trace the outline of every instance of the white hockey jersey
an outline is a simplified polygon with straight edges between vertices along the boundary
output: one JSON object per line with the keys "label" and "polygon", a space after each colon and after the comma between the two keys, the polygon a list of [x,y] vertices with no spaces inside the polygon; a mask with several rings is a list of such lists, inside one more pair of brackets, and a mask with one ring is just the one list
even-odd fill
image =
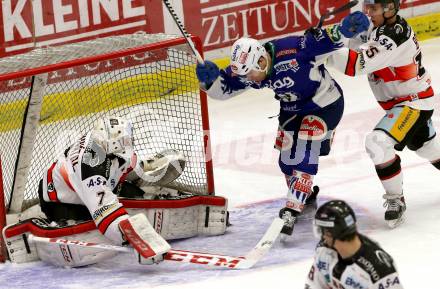
{"label": "white hockey jersey", "polygon": [[416,109],[425,110],[432,110],[434,102],[434,92],[431,86],[430,75],[422,64],[422,53],[415,34],[411,27],[404,18],[398,16],[395,24],[383,25],[375,28],[371,27],[368,31],[351,40],[348,45],[350,49],[345,48],[337,51],[329,58],[329,65],[350,76],[355,76],[368,73],[369,84],[379,104],[386,110],[390,109],[396,105],[406,105]]}
{"label": "white hockey jersey", "polygon": [[85,205],[101,233],[116,243],[122,243],[122,237],[117,224],[122,220],[128,218],[127,213],[113,191],[117,184],[125,179],[131,171],[135,171],[142,170],[138,163],[136,154],[133,152],[131,159],[127,160],[111,155],[107,155],[103,147],[93,140],[92,132],[89,132],[67,149],[47,171],[42,181],[42,196],[45,202],[54,202]]}
{"label": "white hockey jersey", "polygon": [[362,245],[359,251],[355,255],[348,259],[342,259],[335,250],[319,244],[316,250],[315,259],[307,278],[306,282],[305,289],[403,289],[392,258],[375,243],[365,236],[360,235]]}

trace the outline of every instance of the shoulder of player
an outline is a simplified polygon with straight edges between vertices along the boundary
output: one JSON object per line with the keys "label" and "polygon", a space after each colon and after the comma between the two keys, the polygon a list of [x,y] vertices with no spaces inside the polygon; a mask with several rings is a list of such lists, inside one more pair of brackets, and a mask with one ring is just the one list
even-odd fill
{"label": "shoulder of player", "polygon": [[404,18],[398,16],[397,21],[393,24],[387,25],[383,25],[379,27],[374,30],[374,41],[376,41],[383,45],[387,44],[388,40],[392,40],[396,45],[398,47],[404,43],[411,38],[412,30],[411,26],[407,22]]}
{"label": "shoulder of player", "polygon": [[396,271],[392,257],[386,252],[375,242],[365,236],[361,236],[362,244],[361,252],[354,260],[356,264],[368,273],[373,283],[375,283],[391,274],[396,273]]}
{"label": "shoulder of player", "polygon": [[81,157],[81,178],[84,180],[91,177],[96,176],[103,176],[107,178],[110,174],[111,160],[105,151],[104,147],[94,140],[93,137],[89,137],[87,142],[85,146],[84,152]]}
{"label": "shoulder of player", "polygon": [[300,37],[296,36],[286,36],[288,37],[279,38],[265,43],[264,46],[266,50],[270,55],[276,59],[282,59],[280,60],[294,58],[297,54],[300,41]]}

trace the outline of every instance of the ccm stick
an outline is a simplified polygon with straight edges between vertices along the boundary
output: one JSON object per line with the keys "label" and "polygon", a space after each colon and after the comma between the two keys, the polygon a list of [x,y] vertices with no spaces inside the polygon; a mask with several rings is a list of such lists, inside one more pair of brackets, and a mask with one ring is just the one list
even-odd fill
{"label": "ccm stick", "polygon": [[[215,254],[203,252],[196,252],[172,249],[165,255],[164,260],[178,262],[221,267],[231,269],[248,269],[252,267],[265,256],[268,251],[270,250],[278,236],[284,224],[283,220],[277,217],[272,223],[264,235],[255,247],[244,256],[242,257]],[[38,237],[31,234],[28,237],[29,242],[53,243],[62,246],[76,246],[129,253],[134,253],[134,249],[130,247],[126,247],[108,244],[88,242],[55,238],[50,238]]]}

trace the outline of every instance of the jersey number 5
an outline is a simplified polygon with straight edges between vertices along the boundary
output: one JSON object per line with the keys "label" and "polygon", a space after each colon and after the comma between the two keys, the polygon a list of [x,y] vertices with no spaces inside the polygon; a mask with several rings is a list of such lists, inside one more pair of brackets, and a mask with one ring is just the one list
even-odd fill
{"label": "jersey number 5", "polygon": [[415,57],[414,56],[414,61],[417,66],[417,76],[420,78],[422,78],[424,75],[426,71],[422,64],[422,54],[420,50],[419,50]]}

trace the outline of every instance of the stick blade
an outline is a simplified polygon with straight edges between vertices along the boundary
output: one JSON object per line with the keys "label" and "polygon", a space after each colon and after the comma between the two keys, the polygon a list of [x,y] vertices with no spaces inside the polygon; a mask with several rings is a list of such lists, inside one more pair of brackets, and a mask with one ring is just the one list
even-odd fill
{"label": "stick blade", "polygon": [[284,225],[284,221],[279,218],[275,218],[270,226],[264,235],[260,240],[256,246],[245,256],[245,260],[243,262],[239,263],[236,269],[248,269],[254,266],[259,260],[263,258],[272,247],[280,233],[282,228]]}

